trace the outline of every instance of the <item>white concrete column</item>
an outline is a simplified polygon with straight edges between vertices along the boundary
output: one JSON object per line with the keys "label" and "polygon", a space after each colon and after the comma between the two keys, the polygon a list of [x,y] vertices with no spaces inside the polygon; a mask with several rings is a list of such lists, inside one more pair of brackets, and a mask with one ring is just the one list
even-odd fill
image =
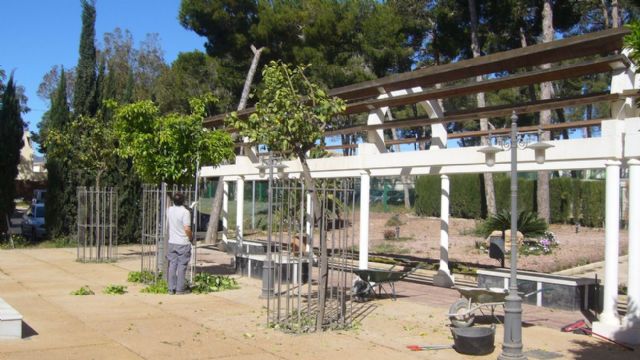
{"label": "white concrete column", "polygon": [[243,237],[244,211],[244,179],[241,175],[236,182],[236,238],[237,244],[241,250],[242,249]]}
{"label": "white concrete column", "polygon": [[370,186],[370,174],[367,170],[361,173],[360,204],[360,215],[359,260],[359,269],[368,269],[368,260],[369,224]]}
{"label": "white concrete column", "polygon": [[640,160],[636,159],[632,159],[628,161],[629,173],[629,179],[628,183],[629,193],[628,234],[629,238],[628,243],[628,277],[627,281],[628,291],[628,301],[626,321],[635,323],[640,322]]}
{"label": "white concrete column", "polygon": [[450,186],[449,177],[446,175],[441,175],[441,200],[440,245],[440,254],[439,269],[449,274],[450,272],[448,265],[449,229],[449,194]]}
{"label": "white concrete column", "polygon": [[312,242],[312,237],[311,239],[312,231],[311,213],[312,211],[312,203],[311,193],[307,193],[306,196],[306,212],[305,233],[307,236],[309,240],[309,244],[313,243]]}
{"label": "white concrete column", "polygon": [[606,163],[606,191],[605,234],[605,261],[604,284],[604,292],[603,311],[599,317],[599,322],[608,325],[619,325],[619,319],[617,313],[618,279],[619,234],[620,190],[620,168],[621,162],[616,160],[611,160]]}
{"label": "white concrete column", "polygon": [[450,287],[454,285],[454,281],[449,269],[448,264],[449,231],[449,213],[450,209],[449,205],[450,183],[448,175],[441,175],[441,209],[440,213],[441,217],[440,242],[440,252],[439,271],[434,277],[434,285],[444,287]]}
{"label": "white concrete column", "polygon": [[228,213],[229,191],[229,185],[227,181],[223,181],[223,191],[222,214],[222,240],[226,242],[228,239]]}

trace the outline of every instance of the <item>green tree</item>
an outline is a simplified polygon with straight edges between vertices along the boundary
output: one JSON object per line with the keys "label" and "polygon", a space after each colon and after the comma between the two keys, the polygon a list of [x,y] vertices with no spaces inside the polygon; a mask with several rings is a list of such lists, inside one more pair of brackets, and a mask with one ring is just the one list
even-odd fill
{"label": "green tree", "polygon": [[[316,187],[307,162],[307,152],[314,148],[323,136],[325,129],[333,124],[336,115],[344,111],[345,103],[341,99],[329,97],[321,87],[309,80],[305,74],[305,67],[299,66],[293,67],[281,62],[270,62],[263,70],[263,90],[259,93],[255,111],[247,120],[238,118],[237,113],[231,113],[227,120],[228,124],[237,129],[240,134],[259,144],[266,145],[270,151],[282,154],[293,153],[301,162],[305,183],[311,194],[315,217],[322,218],[322,209],[315,190]],[[316,323],[317,329],[321,329],[324,317],[325,299],[328,281],[327,250],[327,238],[320,237],[320,254],[319,308]]]}
{"label": "green tree", "polygon": [[46,145],[49,129],[65,129],[71,121],[71,114],[67,99],[68,95],[66,73],[61,67],[57,88],[51,97],[51,108],[45,115],[39,125],[38,141],[40,142],[42,151],[46,154],[47,182],[47,187],[45,215],[45,222],[49,236],[54,237],[69,233],[73,228],[74,221],[71,196],[75,196],[75,190],[65,181],[70,171],[70,162],[66,155],[56,156],[61,153],[53,149],[53,154],[49,154],[49,149]]}
{"label": "green tree", "polygon": [[76,79],[73,102],[73,108],[75,115],[86,115],[90,116],[94,115],[97,110],[96,87],[96,69],[97,63],[95,43],[95,25],[96,13],[94,0],[81,0],[82,10],[82,27],[79,50],[79,59],[76,71]]}
{"label": "green tree", "polygon": [[73,163],[75,167],[88,174],[92,177],[96,188],[100,188],[102,176],[110,169],[117,160],[116,148],[117,144],[114,130],[111,125],[104,122],[99,115],[93,117],[83,116],[75,118],[66,126],[62,128],[53,128],[49,130],[45,143],[49,156],[56,158],[63,158]]}
{"label": "green tree", "polygon": [[227,132],[207,130],[202,125],[207,102],[213,100],[212,95],[198,99],[192,99],[191,104],[192,113],[188,115],[173,113],[161,115],[157,106],[151,101],[143,101],[119,107],[115,110],[115,127],[120,146],[118,150],[119,155],[132,160],[133,168],[143,181],[154,183],[163,182],[174,184],[192,182],[197,166],[211,165],[216,166],[224,160],[230,159],[234,156],[232,139]]}
{"label": "green tree", "polygon": [[18,174],[18,167],[21,158],[20,154],[23,144],[23,139],[24,123],[21,117],[21,111],[20,102],[17,93],[12,73],[7,84],[1,89],[2,93],[0,104],[0,143],[0,175],[0,217],[0,234],[6,233],[8,220],[12,214],[15,206],[14,199],[16,192],[15,180]]}
{"label": "green tree", "polygon": [[172,63],[170,68],[165,69],[159,77],[154,91],[161,113],[176,112],[186,113],[190,110],[189,99],[201,96],[207,93],[212,93],[219,99],[214,108],[208,109],[209,113],[223,112],[230,110],[231,102],[231,94],[222,84],[219,73],[219,64],[217,60],[199,51],[195,51],[179,54],[176,60]]}

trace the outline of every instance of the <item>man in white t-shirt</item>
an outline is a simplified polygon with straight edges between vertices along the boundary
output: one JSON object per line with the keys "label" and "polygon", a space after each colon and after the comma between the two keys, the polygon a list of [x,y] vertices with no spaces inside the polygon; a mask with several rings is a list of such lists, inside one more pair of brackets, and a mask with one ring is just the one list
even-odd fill
{"label": "man in white t-shirt", "polygon": [[168,274],[168,288],[170,294],[183,294],[189,290],[185,288],[185,276],[187,268],[191,255],[191,240],[192,236],[191,225],[191,216],[189,210],[183,206],[184,202],[184,195],[178,191],[172,196],[173,204],[167,211],[167,219],[169,234],[167,257],[169,263]]}

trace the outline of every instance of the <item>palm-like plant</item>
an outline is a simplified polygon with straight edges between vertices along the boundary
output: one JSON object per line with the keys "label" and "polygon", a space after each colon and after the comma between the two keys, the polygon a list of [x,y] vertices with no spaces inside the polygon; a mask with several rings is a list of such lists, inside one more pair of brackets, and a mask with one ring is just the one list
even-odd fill
{"label": "palm-like plant", "polygon": [[[525,237],[536,237],[543,236],[548,228],[548,225],[544,219],[538,217],[536,213],[528,211],[523,211],[519,213],[517,223],[518,231],[522,233]],[[497,230],[504,231],[511,228],[511,212],[505,209],[488,218],[484,224],[484,231],[486,237],[493,231]]]}

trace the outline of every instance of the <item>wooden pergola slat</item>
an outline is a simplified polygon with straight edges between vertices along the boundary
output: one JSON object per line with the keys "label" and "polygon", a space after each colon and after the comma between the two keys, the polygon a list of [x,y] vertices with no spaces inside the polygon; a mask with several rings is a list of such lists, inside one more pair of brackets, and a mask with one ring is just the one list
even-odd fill
{"label": "wooden pergola slat", "polygon": [[417,103],[421,101],[467,95],[482,92],[486,92],[529,85],[547,81],[552,81],[590,74],[606,72],[629,65],[629,60],[623,55],[614,55],[603,58],[599,58],[576,64],[571,64],[510,75],[499,78],[490,79],[478,82],[472,81],[463,84],[439,88],[434,88],[410,94],[382,99],[369,99],[347,105],[344,114],[367,112],[377,108],[386,107],[393,107]]}
{"label": "wooden pergola slat", "polygon": [[517,115],[538,112],[542,110],[572,107],[600,102],[611,101],[633,95],[631,94],[613,94],[602,92],[598,93],[546,100],[541,100],[511,105],[506,105],[489,107],[453,112],[447,112],[443,118],[433,119],[426,117],[421,117],[402,120],[389,121],[381,124],[369,125],[362,125],[326,132],[325,136],[331,136],[384,129],[399,128],[407,128],[431,125],[436,123],[461,122],[486,118],[498,117],[511,115],[514,110]]}

